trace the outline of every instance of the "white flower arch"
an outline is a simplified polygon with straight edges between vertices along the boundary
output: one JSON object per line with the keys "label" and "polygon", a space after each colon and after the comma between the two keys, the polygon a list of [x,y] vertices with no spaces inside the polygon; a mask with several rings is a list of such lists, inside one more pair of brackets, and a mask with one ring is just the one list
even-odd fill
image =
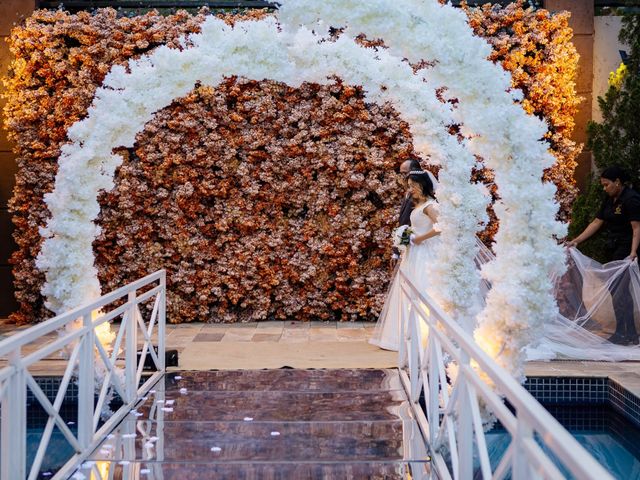
{"label": "white flower arch", "polygon": [[[215,86],[227,76],[235,75],[255,80],[270,79],[297,86],[304,82],[329,83],[335,75],[350,84],[362,85],[368,102],[390,102],[410,126],[416,150],[441,166],[439,194],[443,243],[433,267],[435,297],[470,331],[480,306],[471,301],[480,281],[473,260],[476,249],[474,236],[479,222],[485,218],[486,192],[468,181],[478,153],[495,172],[503,202],[495,207],[501,223],[496,246],[497,259],[485,269],[484,275],[494,284],[485,309],[480,314],[480,340],[493,355],[501,350],[501,362],[517,372],[521,361],[521,348],[540,332],[542,319],[551,317],[556,310],[547,274],[551,267],[563,262],[562,252],[551,236],[563,234],[563,227],[554,220],[556,207],[553,201],[554,186],[541,183],[542,170],[554,161],[541,140],[546,126],[513,103],[519,92],[510,92],[510,76],[486,59],[491,48],[471,33],[463,13],[432,0],[379,0],[370,2],[299,0],[284,0],[277,16],[258,21],[239,22],[232,27],[211,16],[203,23],[201,32],[182,41],[182,50],[161,47],[125,67],[114,66],[97,93],[86,118],[75,123],[67,132],[71,143],[63,145],[53,192],[44,197],[52,216],[42,233],[44,240],[36,265],[47,276],[43,291],[49,308],[57,313],[71,309],[101,295],[92,245],[100,229],[94,222],[99,213],[98,192],[113,189],[113,176],[123,158],[112,153],[117,146],[133,147],[136,135],[156,112],[193,89],[196,83]],[[373,38],[384,38],[387,48],[374,50],[358,45],[353,38],[362,32]],[[456,108],[437,99],[436,90],[444,85],[459,102]],[[447,125],[462,124],[469,141],[459,142],[449,134]],[[407,61],[436,60],[435,66],[415,72]],[[336,42],[327,40],[329,26],[347,27]],[[483,341],[490,330],[493,343]]]}

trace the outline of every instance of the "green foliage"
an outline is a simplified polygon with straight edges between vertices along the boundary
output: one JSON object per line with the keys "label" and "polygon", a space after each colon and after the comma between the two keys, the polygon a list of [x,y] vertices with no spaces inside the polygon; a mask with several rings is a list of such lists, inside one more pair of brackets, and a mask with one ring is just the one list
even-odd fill
{"label": "green foliage", "polygon": [[[600,207],[605,194],[600,184],[599,177],[592,175],[586,189],[575,201],[573,205],[572,218],[568,231],[569,238],[575,238],[580,234],[595,217],[596,213]],[[605,245],[606,237],[605,232],[601,231],[579,246],[580,251],[586,255],[602,263],[608,260],[605,256]]]}
{"label": "green foliage", "polygon": [[612,165],[620,165],[631,174],[634,185],[638,185],[640,178],[640,114],[640,14],[625,16],[619,37],[621,42],[629,47],[626,63],[626,73],[619,84],[613,83],[603,97],[599,97],[598,101],[603,119],[601,123],[591,122],[588,126],[588,148],[593,152],[596,165],[600,170]]}
{"label": "green foliage", "polygon": [[[587,147],[593,152],[596,166],[600,171],[612,165],[620,165],[630,173],[633,185],[637,188],[640,184],[640,14],[630,14],[625,16],[619,38],[621,42],[628,46],[628,57],[626,61],[626,72],[620,81],[612,83],[604,96],[597,99],[602,115],[602,122],[589,122]],[[594,219],[604,195],[597,176],[590,178],[588,188],[574,201],[571,225],[569,229],[569,237],[574,239]],[[606,234],[600,233],[580,246],[581,251],[597,260],[603,260],[603,247]]]}

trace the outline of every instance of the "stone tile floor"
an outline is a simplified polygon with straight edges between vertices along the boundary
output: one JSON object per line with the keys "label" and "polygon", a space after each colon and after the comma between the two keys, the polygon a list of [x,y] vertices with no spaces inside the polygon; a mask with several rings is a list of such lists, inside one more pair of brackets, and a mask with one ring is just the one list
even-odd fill
{"label": "stone tile floor", "polygon": [[374,323],[354,322],[323,322],[267,321],[258,323],[234,324],[184,324],[167,326],[167,347],[179,349],[181,369],[196,369],[277,368],[285,366],[300,368],[364,368],[369,367],[382,368],[396,366],[396,353],[383,351],[367,343],[374,327]]}
{"label": "stone tile floor", "polygon": [[[269,321],[240,324],[215,324],[195,323],[166,326],[166,348],[179,350],[180,369],[196,370],[278,368],[285,366],[300,368],[384,368],[395,367],[397,363],[397,353],[381,350],[367,343],[375,324],[363,322],[321,322]],[[613,379],[635,394],[640,395],[640,362],[597,362],[556,360],[548,362],[527,362],[524,374],[531,376],[579,377],[607,377]],[[57,371],[65,364],[54,354],[33,372]],[[28,327],[11,325],[0,320],[0,341]],[[24,350],[26,354],[56,338],[54,334],[34,343]]]}
{"label": "stone tile floor", "polygon": [[[299,368],[379,368],[394,367],[397,362],[395,352],[383,351],[368,343],[375,324],[362,322],[325,322],[268,321],[239,324],[219,324],[191,323],[166,326],[166,348],[179,350],[179,368],[193,370],[271,368],[287,366]],[[50,370],[57,372],[64,364],[55,353],[42,362],[33,371],[43,373]],[[0,322],[0,340],[24,330],[24,326],[19,327]],[[29,353],[55,339],[57,334],[53,333],[34,342],[25,348],[23,353]],[[139,346],[143,343],[140,335],[138,339]]]}

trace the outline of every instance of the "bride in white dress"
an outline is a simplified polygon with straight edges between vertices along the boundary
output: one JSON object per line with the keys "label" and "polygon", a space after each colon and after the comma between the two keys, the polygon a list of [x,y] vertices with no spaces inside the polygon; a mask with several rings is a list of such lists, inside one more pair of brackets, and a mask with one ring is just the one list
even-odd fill
{"label": "bride in white dress", "polygon": [[408,176],[408,187],[416,206],[411,213],[411,243],[404,252],[390,288],[381,313],[370,342],[383,349],[398,351],[400,342],[400,320],[403,316],[401,312],[408,310],[409,306],[403,299],[400,283],[400,270],[420,290],[424,290],[428,283],[428,267],[430,260],[434,258],[434,248],[439,239],[439,232],[433,227],[437,220],[437,203],[434,192],[434,186],[435,180],[428,171],[411,171]]}

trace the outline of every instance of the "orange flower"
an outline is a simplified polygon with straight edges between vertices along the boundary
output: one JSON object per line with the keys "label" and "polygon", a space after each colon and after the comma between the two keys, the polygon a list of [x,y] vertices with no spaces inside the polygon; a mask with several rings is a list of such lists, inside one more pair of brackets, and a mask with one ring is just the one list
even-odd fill
{"label": "orange flower", "polygon": [[[271,81],[256,82],[231,78],[216,88],[198,87],[158,113],[137,136],[136,148],[118,151],[125,159],[116,176],[116,188],[100,195],[102,235],[95,241],[96,265],[105,292],[111,290],[160,268],[168,269],[168,318],[171,322],[260,320],[269,318],[376,319],[389,281],[386,261],[401,195],[392,173],[413,151],[408,127],[389,106],[365,105],[360,87],[339,83],[327,86],[305,84],[296,89]],[[206,11],[194,16],[182,11],[167,17],[154,12],[132,18],[119,17],[113,8],[71,15],[63,11],[39,11],[12,32],[10,47],[15,57],[7,84],[6,120],[18,154],[17,185],[10,203],[18,248],[12,259],[19,310],[12,318],[18,322],[33,322],[49,317],[39,292],[44,280],[33,264],[41,243],[38,230],[49,216],[42,199],[52,188],[59,154],[70,125],[84,117],[98,87],[113,65],[123,65],[160,44],[179,49],[179,37],[198,30]],[[471,25],[494,46],[493,59],[513,71],[514,85],[525,92],[524,109],[547,118],[552,127],[547,141],[559,162],[544,175],[561,187],[558,196],[565,210],[575,190],[571,177],[579,149],[570,139],[577,99],[573,82],[577,60],[566,16],[524,10],[521,5],[468,11]],[[252,11],[244,15],[224,17],[227,22],[265,17],[266,12]],[[385,48],[382,40],[362,38],[358,41],[373,48]],[[496,232],[495,215],[482,237],[488,242]],[[481,170],[473,178],[490,183],[492,173]],[[438,93],[443,102],[457,103],[444,89]],[[429,68],[428,58],[412,67]],[[452,126],[451,134],[460,135],[458,126]]]}
{"label": "orange flower", "polygon": [[[571,140],[575,124],[573,119],[582,100],[576,93],[575,83],[578,61],[577,51],[571,42],[572,32],[568,25],[569,14],[565,12],[552,14],[542,9],[524,8],[523,0],[504,6],[486,4],[479,8],[465,8],[470,24],[476,34],[485,38],[493,48],[490,58],[512,73],[512,86],[522,90],[525,95],[521,105],[528,113],[542,117],[550,124],[550,130],[546,138],[549,143],[549,151],[556,157],[556,163],[544,172],[544,180],[553,182],[558,188],[556,199],[560,205],[558,220],[568,221],[577,189],[573,176],[582,147]],[[491,220],[481,237],[490,242],[498,228],[496,216],[490,211]],[[484,170],[476,173],[475,180],[487,183],[491,181],[490,173]],[[495,188],[491,191],[496,199],[498,194]]]}

